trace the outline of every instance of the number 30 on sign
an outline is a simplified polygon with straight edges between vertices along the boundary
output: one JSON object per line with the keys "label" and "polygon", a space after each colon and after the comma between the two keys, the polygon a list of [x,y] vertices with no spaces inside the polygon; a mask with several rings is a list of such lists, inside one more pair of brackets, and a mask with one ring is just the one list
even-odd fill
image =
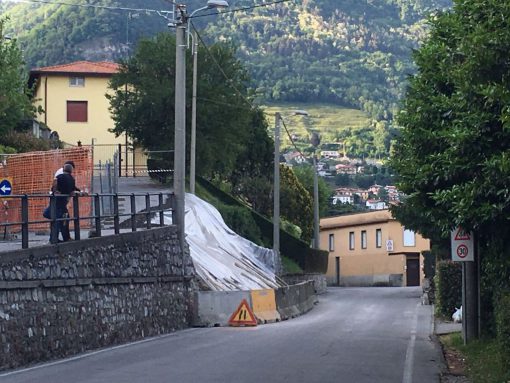
{"label": "number 30 on sign", "polygon": [[452,260],[459,262],[470,261],[474,261],[474,247],[473,234],[465,231],[462,228],[458,227],[451,232],[451,242]]}

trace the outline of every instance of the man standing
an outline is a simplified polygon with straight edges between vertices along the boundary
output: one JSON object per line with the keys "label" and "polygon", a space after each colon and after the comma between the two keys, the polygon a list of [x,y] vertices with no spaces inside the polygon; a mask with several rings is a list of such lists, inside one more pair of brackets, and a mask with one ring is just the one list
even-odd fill
{"label": "man standing", "polygon": [[[57,189],[57,177],[62,174],[64,173],[64,166],[68,164],[72,165],[73,171],[75,170],[75,166],[74,161],[70,160],[69,160],[65,162],[63,167],[59,168],[55,173],[51,189],[51,193],[54,193]],[[81,191],[77,188],[76,189],[77,191]]]}
{"label": "man standing", "polygon": [[63,241],[65,242],[70,240],[69,225],[69,214],[67,209],[67,205],[70,197],[78,193],[81,194],[76,188],[74,176],[72,176],[73,168],[72,164],[66,163],[63,167],[63,173],[58,175],[56,178],[56,189],[55,193],[56,197],[56,219],[66,219],[64,220],[57,220],[57,239],[60,232],[62,235]]}

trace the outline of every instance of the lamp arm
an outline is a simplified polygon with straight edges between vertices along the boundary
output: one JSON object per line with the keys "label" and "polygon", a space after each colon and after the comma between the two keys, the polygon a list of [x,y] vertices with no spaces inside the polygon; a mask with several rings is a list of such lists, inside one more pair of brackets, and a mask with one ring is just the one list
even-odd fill
{"label": "lamp arm", "polygon": [[192,38],[191,33],[190,25],[191,23],[191,18],[197,13],[204,10],[210,9],[210,7],[209,6],[206,6],[199,8],[192,12],[187,18],[187,48],[191,47],[190,46],[190,39]]}

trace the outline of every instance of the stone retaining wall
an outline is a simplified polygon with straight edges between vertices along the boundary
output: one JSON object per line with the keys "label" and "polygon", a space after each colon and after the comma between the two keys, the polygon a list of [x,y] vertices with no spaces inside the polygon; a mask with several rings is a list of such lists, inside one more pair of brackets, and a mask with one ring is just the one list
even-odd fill
{"label": "stone retaining wall", "polygon": [[190,326],[193,304],[195,272],[189,252],[181,253],[175,227],[171,226],[150,230],[39,247],[0,254],[0,370],[18,367],[37,362],[68,356],[88,350],[112,345],[170,332]]}
{"label": "stone retaining wall", "polygon": [[313,281],[309,280],[298,284],[278,288],[275,292],[276,296],[276,306],[282,320],[293,318],[302,315],[311,310],[317,301],[314,288]]}
{"label": "stone retaining wall", "polygon": [[313,285],[315,290],[315,294],[322,294],[327,292],[327,280],[325,274],[313,273],[309,273],[307,274],[288,274],[283,276],[283,279],[290,285],[298,284],[302,282],[309,281],[313,281]]}

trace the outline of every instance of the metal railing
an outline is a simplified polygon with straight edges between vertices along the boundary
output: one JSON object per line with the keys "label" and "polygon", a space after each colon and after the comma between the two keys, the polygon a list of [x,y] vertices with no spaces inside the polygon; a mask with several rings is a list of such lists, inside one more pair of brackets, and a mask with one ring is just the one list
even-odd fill
{"label": "metal railing", "polygon": [[[89,237],[102,237],[104,230],[113,230],[113,235],[119,234],[122,229],[127,229],[133,232],[140,228],[149,229],[165,225],[165,212],[173,212],[175,200],[174,193],[167,193],[96,193],[86,196],[50,195],[46,194],[18,195],[0,196],[0,201],[4,207],[4,216],[0,218],[0,228],[4,234],[4,239],[13,234],[21,235],[21,248],[25,249],[29,247],[29,241],[30,229],[38,228],[39,232],[49,227],[50,238],[49,242],[53,244],[58,243],[58,224],[62,222],[69,227],[73,226],[70,231],[74,232],[74,240],[81,240],[81,228],[90,228]],[[71,203],[68,207],[69,216],[57,218],[57,198],[68,198]],[[102,206],[103,200],[113,201],[113,213],[104,213]],[[80,215],[80,201],[87,199],[85,204],[90,204],[90,208],[85,209],[89,214],[83,215],[83,208]],[[45,206],[49,207],[49,219],[43,218],[43,211]],[[129,212],[121,212],[121,207],[129,207]],[[157,223],[153,223],[153,217],[159,218]],[[172,213],[172,226],[174,222]],[[41,204],[45,200],[46,205]]]}

